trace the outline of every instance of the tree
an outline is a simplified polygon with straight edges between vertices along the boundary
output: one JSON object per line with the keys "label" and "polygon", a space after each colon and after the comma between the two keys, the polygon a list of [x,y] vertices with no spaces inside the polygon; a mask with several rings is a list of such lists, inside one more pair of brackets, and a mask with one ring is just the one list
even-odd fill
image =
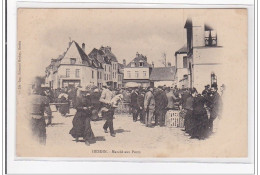
{"label": "tree", "polygon": [[160,61],[166,68],[167,66],[167,57],[165,52],[163,52],[162,55],[162,59]]}

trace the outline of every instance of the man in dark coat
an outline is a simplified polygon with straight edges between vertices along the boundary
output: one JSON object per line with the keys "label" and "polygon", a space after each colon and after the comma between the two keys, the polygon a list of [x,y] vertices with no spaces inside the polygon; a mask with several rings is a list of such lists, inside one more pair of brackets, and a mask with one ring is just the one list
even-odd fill
{"label": "man in dark coat", "polygon": [[28,106],[30,119],[30,125],[33,138],[35,140],[41,144],[45,145],[46,143],[46,125],[44,116],[44,112],[47,113],[49,119],[50,117],[51,119],[52,113],[49,105],[49,101],[48,97],[42,95],[42,89],[36,80],[32,90],[32,94],[29,95],[31,96],[28,96],[30,103]]}
{"label": "man in dark coat", "polygon": [[145,122],[145,118],[144,103],[144,97],[145,93],[144,90],[140,90],[139,93],[137,100],[138,108],[139,108],[140,122],[144,124]]}
{"label": "man in dark coat", "polygon": [[139,107],[137,102],[138,94],[138,89],[136,88],[131,95],[131,103],[130,103],[132,110],[133,117],[133,121],[136,122],[138,117]]}
{"label": "man in dark coat", "polygon": [[221,97],[217,91],[218,90],[217,86],[212,86],[211,90],[211,94],[209,98],[210,100],[209,111],[210,111],[209,128],[210,132],[214,131],[213,130],[213,123],[216,118],[221,115],[222,109],[222,101]]}
{"label": "man in dark coat", "polygon": [[155,113],[156,111],[155,115],[156,115],[155,125],[160,125],[160,127],[164,126],[164,123],[165,111],[168,104],[168,100],[165,92],[162,88],[161,86],[160,86],[155,94]]}

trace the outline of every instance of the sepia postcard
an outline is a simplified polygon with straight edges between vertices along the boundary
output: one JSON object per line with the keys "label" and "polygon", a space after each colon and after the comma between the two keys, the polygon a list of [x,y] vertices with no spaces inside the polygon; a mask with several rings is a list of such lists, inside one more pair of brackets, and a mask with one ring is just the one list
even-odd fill
{"label": "sepia postcard", "polygon": [[247,9],[205,9],[74,9],[18,8],[17,12],[16,111],[16,157],[25,157],[96,158],[248,158],[248,20],[248,14]]}

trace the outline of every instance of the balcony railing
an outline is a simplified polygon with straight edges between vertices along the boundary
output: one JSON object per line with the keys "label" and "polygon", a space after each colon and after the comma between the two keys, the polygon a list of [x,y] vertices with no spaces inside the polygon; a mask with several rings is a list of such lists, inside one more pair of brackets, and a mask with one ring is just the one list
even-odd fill
{"label": "balcony railing", "polygon": [[217,46],[217,37],[205,37],[205,46]]}

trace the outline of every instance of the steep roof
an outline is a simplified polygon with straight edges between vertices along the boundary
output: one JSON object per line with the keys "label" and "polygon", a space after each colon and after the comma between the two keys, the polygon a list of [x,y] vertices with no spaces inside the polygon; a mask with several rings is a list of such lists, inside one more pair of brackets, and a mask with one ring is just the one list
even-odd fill
{"label": "steep roof", "polygon": [[99,49],[94,48],[88,55],[90,58],[94,58],[94,59],[98,60],[98,62],[102,63],[111,64],[111,61],[113,61],[117,62],[117,58],[115,56],[111,51],[110,47],[102,48],[102,47]]}
{"label": "steep roof", "polygon": [[141,67],[147,67],[145,68],[149,67],[153,67],[147,62],[147,57],[142,55],[143,54],[137,54],[135,58],[128,64],[127,63],[126,68],[131,68],[131,63],[134,63],[132,62],[136,63],[136,66],[134,67],[140,67],[138,63],[141,62],[142,62],[145,64]]}
{"label": "steep roof", "polygon": [[153,81],[173,81],[175,77],[175,66],[170,66],[172,67],[159,67],[153,68],[150,76],[150,80]]}
{"label": "steep roof", "polygon": [[91,66],[96,67],[92,62],[90,59],[78,44],[77,42],[73,41],[75,44],[78,51],[83,62],[83,64],[88,65],[86,66]]}
{"label": "steep roof", "polygon": [[188,51],[186,43],[184,46],[175,52],[175,57],[177,54],[181,54],[189,52]]}

